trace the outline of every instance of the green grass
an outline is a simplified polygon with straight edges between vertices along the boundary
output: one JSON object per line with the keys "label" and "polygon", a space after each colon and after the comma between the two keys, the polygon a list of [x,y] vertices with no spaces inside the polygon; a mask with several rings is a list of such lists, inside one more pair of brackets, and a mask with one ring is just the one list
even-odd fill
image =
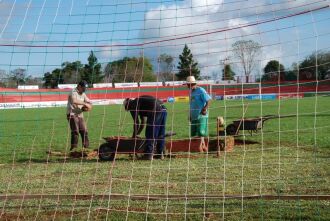
{"label": "green grass", "polygon": [[[252,145],[237,145],[232,152],[222,154],[220,158],[215,158],[213,154],[196,154],[198,158],[168,158],[162,161],[130,161],[126,155],[120,155],[114,163],[82,159],[66,159],[45,154],[47,150],[69,152],[70,134],[65,116],[65,108],[2,110],[0,117],[0,195],[27,194],[110,194],[167,194],[192,195],[196,194],[213,195],[314,195],[328,195],[330,187],[329,171],[330,147],[329,127],[330,117],[330,97],[312,97],[299,100],[253,101],[214,101],[211,105],[209,120],[210,137],[216,136],[216,116],[224,116],[227,124],[233,120],[241,118],[247,105],[246,118],[272,114],[281,115],[299,114],[295,117],[276,119],[266,121],[263,130],[251,137],[247,131],[239,139],[259,142]],[[55,220],[86,220],[89,216],[89,220],[145,220],[147,215],[148,220],[202,220],[204,215],[209,220],[254,220],[258,219],[265,220],[327,220],[330,215],[329,208],[330,201],[310,200],[280,200],[216,199],[158,200],[153,201],[141,200],[109,200],[107,195],[103,199],[85,200],[63,199],[59,201],[55,199],[36,199],[4,200],[0,201],[0,213],[5,212],[0,219],[12,219],[43,220],[55,218]],[[130,115],[123,111],[121,104],[109,106],[95,106],[92,112],[85,114],[88,125],[92,149],[96,148],[103,142],[101,137],[113,135],[131,136],[132,122]],[[188,138],[188,108],[186,103],[167,104],[169,115],[166,128],[177,133],[172,139]]]}

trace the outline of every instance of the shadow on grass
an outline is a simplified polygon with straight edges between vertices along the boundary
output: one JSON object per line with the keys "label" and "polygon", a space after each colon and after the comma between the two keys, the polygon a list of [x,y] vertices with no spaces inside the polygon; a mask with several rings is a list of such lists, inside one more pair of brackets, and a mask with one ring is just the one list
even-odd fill
{"label": "shadow on grass", "polygon": [[[15,162],[20,163],[38,163],[42,164],[53,163],[82,163],[80,162],[87,163],[112,163],[112,161],[103,161],[99,160],[96,158],[91,159],[83,158],[73,158],[69,157],[65,158],[55,157],[51,157],[51,158],[47,160],[48,159],[32,158],[33,159],[27,158],[20,158],[15,161]],[[115,162],[116,161],[121,161],[119,162],[128,161],[132,161],[132,159],[131,159],[127,156],[128,157],[124,157],[116,158]]]}
{"label": "shadow on grass", "polygon": [[[51,163],[67,163],[65,162],[74,163],[79,163],[83,161],[85,163],[94,163],[98,161],[97,159],[88,159],[88,160],[84,158],[81,159],[77,158],[65,158],[67,159],[60,158],[44,159],[39,159],[35,158],[31,159],[27,158],[21,158],[16,160],[17,163],[40,163],[44,164]],[[100,160],[99,162],[101,162]]]}
{"label": "shadow on grass", "polygon": [[252,140],[248,140],[240,139],[235,138],[235,145],[247,145],[260,144],[260,142]]}

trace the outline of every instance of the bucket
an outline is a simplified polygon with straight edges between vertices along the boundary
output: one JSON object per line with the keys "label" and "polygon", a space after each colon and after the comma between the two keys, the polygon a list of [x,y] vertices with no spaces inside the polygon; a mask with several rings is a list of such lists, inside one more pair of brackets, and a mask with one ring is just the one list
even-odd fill
{"label": "bucket", "polygon": [[206,115],[199,115],[198,122],[199,122],[198,133],[200,136],[204,137],[208,135],[208,116]]}

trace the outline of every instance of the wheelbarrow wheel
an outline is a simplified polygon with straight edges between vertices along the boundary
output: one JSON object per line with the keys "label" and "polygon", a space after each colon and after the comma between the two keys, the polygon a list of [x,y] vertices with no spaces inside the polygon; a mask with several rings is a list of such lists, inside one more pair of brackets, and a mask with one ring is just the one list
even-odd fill
{"label": "wheelbarrow wheel", "polygon": [[113,147],[111,147],[108,143],[104,143],[100,145],[99,150],[99,154],[98,152],[99,158],[100,160],[105,161],[113,161],[115,157],[115,151]]}
{"label": "wheelbarrow wheel", "polygon": [[236,135],[237,127],[233,124],[229,124],[226,128],[226,135]]}

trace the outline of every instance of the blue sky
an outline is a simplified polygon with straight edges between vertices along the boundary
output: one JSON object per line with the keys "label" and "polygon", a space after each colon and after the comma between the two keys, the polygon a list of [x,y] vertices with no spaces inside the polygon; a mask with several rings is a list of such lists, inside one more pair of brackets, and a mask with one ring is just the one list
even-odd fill
{"label": "blue sky", "polygon": [[[329,37],[330,9],[317,9],[329,4],[326,0],[247,0],[186,0],[182,1],[174,0],[118,0],[114,1],[96,0],[0,0],[0,69],[8,72],[18,67],[27,69],[28,73],[38,77],[60,66],[62,62],[80,60],[85,64],[90,50],[94,50],[99,60],[102,64],[127,56],[134,56],[143,55],[151,59],[157,72],[157,58],[161,53],[166,53],[176,57],[181,53],[184,43],[188,44],[200,66],[203,75],[209,75],[220,71],[222,67],[219,61],[229,57],[237,73],[241,71],[237,60],[232,55],[231,46],[236,40],[251,39],[263,45],[254,73],[258,74],[263,66],[270,60],[277,59],[287,67],[303,58],[317,49],[326,50],[330,49]],[[243,26],[271,19],[276,21],[247,27]],[[30,47],[4,46],[6,44],[39,46],[35,48]],[[156,41],[155,43],[142,46],[133,45],[147,42]],[[287,18],[275,19],[289,15],[294,15]],[[60,47],[64,45],[75,47],[66,48]],[[193,36],[203,32],[203,36]],[[169,40],[165,42],[156,42],[160,40]],[[223,31],[211,34],[212,31]],[[94,47],[98,45],[104,45],[104,47]]]}

